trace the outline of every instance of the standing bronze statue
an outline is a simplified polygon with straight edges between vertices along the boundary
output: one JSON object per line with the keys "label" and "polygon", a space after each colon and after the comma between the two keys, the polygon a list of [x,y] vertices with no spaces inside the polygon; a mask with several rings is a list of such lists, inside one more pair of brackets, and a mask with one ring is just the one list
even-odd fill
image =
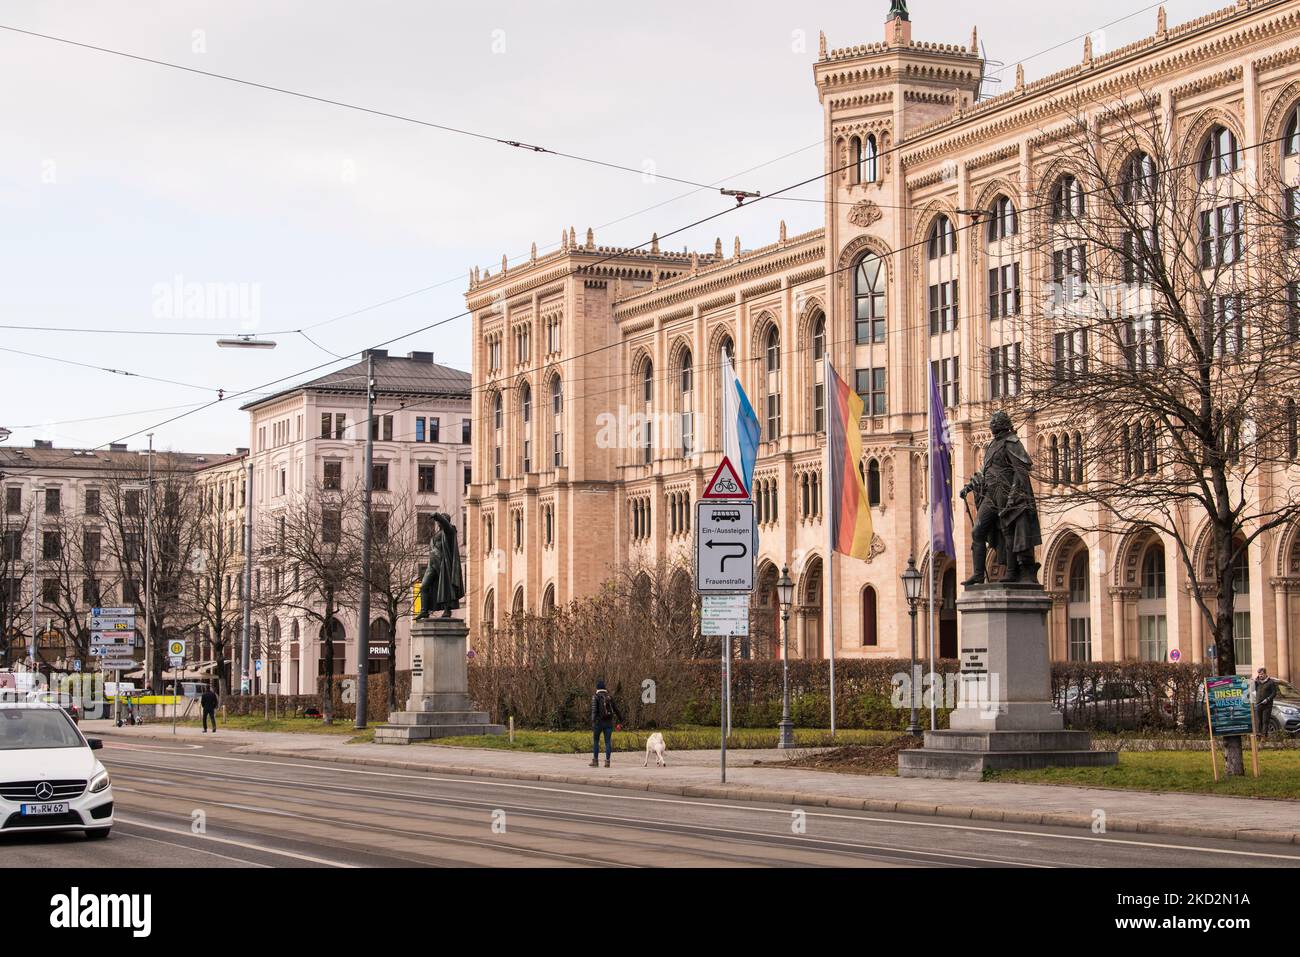
{"label": "standing bronze statue", "polygon": [[465,593],[461,568],[456,529],[449,516],[443,513],[434,513],[433,518],[434,528],[430,543],[429,559],[421,585],[421,610],[415,620],[427,619],[431,611],[443,611],[443,618],[450,618],[454,609],[458,608]]}
{"label": "standing bronze statue", "polygon": [[986,582],[988,548],[993,547],[1006,564],[1006,582],[1037,583],[1038,564],[1034,560],[1034,547],[1042,543],[1041,529],[1031,482],[1032,461],[1015,432],[1009,414],[997,410],[989,420],[993,439],[985,450],[983,469],[975,473],[959,493],[964,500],[969,491],[974,494],[976,510],[972,539],[973,575],[962,584],[968,586]]}

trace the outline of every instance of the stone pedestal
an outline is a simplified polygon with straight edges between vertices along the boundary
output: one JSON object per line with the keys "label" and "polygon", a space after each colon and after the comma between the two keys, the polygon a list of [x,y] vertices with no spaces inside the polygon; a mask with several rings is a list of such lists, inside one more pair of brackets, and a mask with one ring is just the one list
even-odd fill
{"label": "stone pedestal", "polygon": [[1062,716],[1053,706],[1051,695],[1051,670],[1045,622],[1052,603],[1040,585],[991,583],[968,587],[956,603],[961,617],[961,670],[957,707],[950,715],[950,730],[925,733],[923,747],[899,753],[899,776],[980,780],[985,770],[1038,768],[1057,766],[1104,766],[1116,764],[1117,752],[1091,751],[1088,731],[1065,731]]}
{"label": "stone pedestal", "polygon": [[472,711],[468,691],[466,651],[468,627],[461,619],[432,617],[423,621],[414,621],[412,627],[411,693],[404,710],[390,715],[388,724],[376,727],[375,743],[408,744],[415,740],[453,736],[506,733],[504,726],[489,723],[488,712]]}

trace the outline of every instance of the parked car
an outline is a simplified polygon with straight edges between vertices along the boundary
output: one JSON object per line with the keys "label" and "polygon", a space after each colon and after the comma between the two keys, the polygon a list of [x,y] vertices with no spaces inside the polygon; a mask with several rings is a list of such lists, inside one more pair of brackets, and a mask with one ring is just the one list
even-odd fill
{"label": "parked car", "polygon": [[90,838],[107,838],[113,825],[113,799],[110,775],[93,753],[102,747],[101,740],[85,738],[65,710],[53,704],[39,703],[0,703],[0,835],[21,831],[50,831],[81,830]]}
{"label": "parked car", "polygon": [[1292,735],[1300,735],[1300,690],[1288,682],[1276,678],[1278,689],[1264,733],[1284,733]]}
{"label": "parked car", "polygon": [[81,717],[81,710],[70,695],[52,691],[29,692],[26,699],[28,703],[55,705],[62,708],[78,725]]}
{"label": "parked car", "polygon": [[1108,731],[1131,730],[1171,723],[1174,716],[1173,703],[1162,695],[1158,700],[1140,692],[1134,685],[1124,682],[1102,682],[1094,687],[1073,685],[1066,688],[1063,704],[1066,718],[1073,726],[1085,726]]}

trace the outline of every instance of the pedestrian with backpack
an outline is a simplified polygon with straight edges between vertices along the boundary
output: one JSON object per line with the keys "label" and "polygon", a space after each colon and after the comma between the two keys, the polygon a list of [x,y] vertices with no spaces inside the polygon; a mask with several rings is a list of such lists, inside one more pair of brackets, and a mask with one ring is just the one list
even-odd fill
{"label": "pedestrian with backpack", "polygon": [[605,747],[605,767],[609,769],[612,749],[612,734],[616,727],[621,730],[622,715],[607,689],[603,679],[598,679],[591,704],[591,719],[593,734],[593,756],[590,767],[599,767],[599,752],[600,740],[603,732]]}

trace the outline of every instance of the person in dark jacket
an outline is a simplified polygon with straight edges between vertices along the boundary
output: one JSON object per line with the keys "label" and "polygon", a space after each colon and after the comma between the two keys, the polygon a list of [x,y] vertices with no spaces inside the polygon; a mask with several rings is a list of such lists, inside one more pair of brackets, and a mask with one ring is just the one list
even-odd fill
{"label": "person in dark jacket", "polygon": [[607,690],[603,679],[599,679],[591,703],[591,719],[593,734],[593,756],[590,767],[599,767],[599,748],[602,732],[604,736],[605,750],[605,767],[609,768],[612,749],[612,732],[617,727],[621,728],[623,717],[612,697]]}
{"label": "person in dark jacket", "polygon": [[1272,708],[1278,689],[1277,681],[1269,676],[1266,668],[1259,667],[1255,681],[1256,721],[1256,733],[1263,735],[1268,733]]}
{"label": "person in dark jacket", "polygon": [[217,729],[216,712],[219,702],[217,695],[209,687],[202,695],[200,699],[203,719],[203,733],[207,732],[209,719],[211,719],[213,733],[215,734]]}

